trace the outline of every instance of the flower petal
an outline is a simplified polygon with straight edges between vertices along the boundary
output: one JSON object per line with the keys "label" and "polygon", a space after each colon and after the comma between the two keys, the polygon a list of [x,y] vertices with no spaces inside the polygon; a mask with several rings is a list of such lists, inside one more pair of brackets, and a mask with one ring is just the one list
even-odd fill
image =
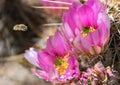
{"label": "flower petal", "polygon": [[41,69],[47,72],[55,71],[53,70],[54,68],[54,64],[56,57],[57,56],[52,55],[47,51],[45,50],[43,50],[39,52],[38,55],[38,60],[39,62],[38,63]]}
{"label": "flower petal", "polygon": [[57,55],[61,56],[66,55],[66,49],[70,48],[69,47],[67,43],[63,37],[58,31],[59,30],[57,30],[54,36],[50,37],[49,41],[48,39],[46,50],[47,48],[50,52],[50,50]]}
{"label": "flower petal", "polygon": [[27,49],[24,55],[27,60],[32,64],[38,67],[40,66],[38,64],[37,53],[38,55],[37,50],[36,52],[34,48],[30,48],[28,51]]}
{"label": "flower petal", "polygon": [[34,69],[32,69],[33,74],[34,74],[40,78],[42,78],[46,80],[50,81],[50,77],[49,77],[48,73],[45,72],[45,71]]}

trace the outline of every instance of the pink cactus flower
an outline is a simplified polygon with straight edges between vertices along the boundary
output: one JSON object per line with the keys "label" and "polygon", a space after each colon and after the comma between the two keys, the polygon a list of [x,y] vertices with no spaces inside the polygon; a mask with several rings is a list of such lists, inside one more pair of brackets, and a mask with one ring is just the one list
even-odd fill
{"label": "pink cactus flower", "polygon": [[82,85],[97,85],[96,82],[98,80],[96,75],[93,75],[93,69],[92,68],[88,68],[86,72],[84,72],[80,75],[80,79],[79,83]]}
{"label": "pink cactus flower", "polygon": [[109,76],[115,77],[115,75],[113,73],[111,68],[110,67],[109,65],[106,69],[106,74],[107,72]]}
{"label": "pink cactus flower", "polygon": [[115,76],[112,71],[110,67],[106,67],[106,69],[103,65],[102,62],[99,61],[99,62],[94,65],[94,70],[97,75],[100,75],[98,76],[102,78],[100,79],[105,79],[105,76],[108,75],[111,77],[114,77]]}
{"label": "pink cactus flower", "polygon": [[39,76],[39,77],[47,80],[53,82],[58,83],[62,83],[69,82],[67,81],[74,79],[72,78],[77,78],[79,76],[79,72],[78,65],[77,61],[74,55],[70,55],[72,54],[68,53],[68,49],[70,49],[69,44],[68,46],[66,42],[63,38],[59,32],[57,31],[54,36],[53,36],[48,39],[46,48],[38,52],[36,56],[36,52],[31,51],[31,49],[25,53],[25,57],[30,63],[34,64],[41,69],[34,69],[33,71],[35,75]]}
{"label": "pink cactus flower", "polygon": [[98,0],[89,0],[82,4],[77,2],[73,3],[73,4],[68,11],[64,14],[63,19],[64,28],[63,31],[66,37],[73,46],[80,52],[84,54],[93,55],[97,55],[101,53],[104,49],[109,39],[110,33],[110,21],[105,11],[106,7],[106,5],[105,5]]}
{"label": "pink cactus flower", "polygon": [[79,83],[85,85],[97,85],[98,80],[100,82],[101,80],[101,83],[107,82],[108,81],[108,77],[114,77],[114,75],[110,67],[106,67],[106,69],[103,65],[102,62],[99,61],[99,62],[94,65],[95,66],[91,68],[87,68],[87,71],[86,72],[82,72],[81,76],[80,74],[80,79]]}
{"label": "pink cactus flower", "polygon": [[[79,1],[77,0],[40,0],[41,4],[44,6],[55,7],[52,9],[47,9],[46,7],[45,11],[46,13],[51,15],[58,16],[62,17],[63,12],[67,9],[64,9],[64,7],[67,8],[69,8],[73,2]],[[62,9],[59,8],[60,6],[61,8]],[[58,7],[58,8],[57,9],[57,7]]]}

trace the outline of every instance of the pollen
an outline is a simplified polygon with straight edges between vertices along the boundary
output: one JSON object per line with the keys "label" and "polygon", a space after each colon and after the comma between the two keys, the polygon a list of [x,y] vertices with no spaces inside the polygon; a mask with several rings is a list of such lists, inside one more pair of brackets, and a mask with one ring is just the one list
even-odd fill
{"label": "pollen", "polygon": [[89,31],[92,32],[96,31],[95,30],[95,28],[91,27],[90,27]]}
{"label": "pollen", "polygon": [[59,74],[61,75],[65,74],[66,71],[69,65],[68,62],[68,55],[67,55],[62,58],[57,58],[56,61],[59,61],[60,64],[58,65],[59,64],[56,65],[55,63],[55,67]]}
{"label": "pollen", "polygon": [[82,36],[85,37],[89,34],[86,33],[82,33]]}

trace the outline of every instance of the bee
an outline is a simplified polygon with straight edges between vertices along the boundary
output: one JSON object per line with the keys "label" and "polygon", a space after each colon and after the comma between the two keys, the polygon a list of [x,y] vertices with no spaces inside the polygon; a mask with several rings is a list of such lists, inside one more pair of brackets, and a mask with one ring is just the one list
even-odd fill
{"label": "bee", "polygon": [[29,28],[25,25],[23,24],[16,24],[13,28],[13,30],[18,31],[25,31]]}

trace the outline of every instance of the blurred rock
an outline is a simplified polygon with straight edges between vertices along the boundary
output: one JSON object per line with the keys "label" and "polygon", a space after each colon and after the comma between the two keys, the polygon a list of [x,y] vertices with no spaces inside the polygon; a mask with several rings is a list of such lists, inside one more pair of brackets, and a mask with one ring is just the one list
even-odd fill
{"label": "blurred rock", "polygon": [[36,77],[37,76],[32,75],[32,73],[27,69],[23,67],[23,66],[16,62],[8,62],[6,63],[0,63],[0,85],[52,85],[50,83]]}

